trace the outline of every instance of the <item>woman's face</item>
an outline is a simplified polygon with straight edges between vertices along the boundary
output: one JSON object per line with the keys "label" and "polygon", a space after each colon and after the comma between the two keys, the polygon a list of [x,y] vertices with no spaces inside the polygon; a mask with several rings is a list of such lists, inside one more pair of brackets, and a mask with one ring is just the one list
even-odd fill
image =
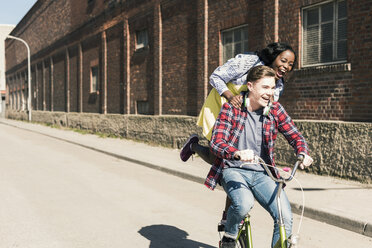
{"label": "woman's face", "polygon": [[291,51],[290,50],[286,50],[278,55],[272,64],[271,68],[272,67],[275,70],[276,74],[276,78],[277,80],[283,77],[284,77],[287,72],[291,71],[294,65],[295,58],[295,54]]}

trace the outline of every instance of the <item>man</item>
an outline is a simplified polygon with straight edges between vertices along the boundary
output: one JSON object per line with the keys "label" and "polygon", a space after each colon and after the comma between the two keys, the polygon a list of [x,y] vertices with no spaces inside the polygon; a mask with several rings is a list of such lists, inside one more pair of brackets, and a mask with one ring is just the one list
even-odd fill
{"label": "man", "polygon": [[[210,144],[212,152],[218,157],[208,174],[205,185],[213,190],[217,183],[221,183],[232,203],[228,210],[224,236],[222,240],[222,248],[235,247],[234,241],[237,237],[239,224],[252,207],[255,199],[269,212],[274,221],[274,231],[272,241],[272,247],[280,237],[277,221],[279,217],[275,197],[276,184],[265,172],[262,166],[254,161],[254,156],[259,156],[268,164],[275,166],[274,157],[274,145],[278,131],[282,133],[295,150],[296,154],[304,154],[304,160],[300,166],[302,168],[310,166],[313,160],[308,154],[308,147],[303,137],[299,132],[291,119],[279,102],[270,103],[275,89],[275,72],[272,68],[265,66],[258,66],[249,70],[247,78],[247,85],[249,92],[243,96],[243,104],[240,109],[233,107],[229,102],[223,105],[214,127]],[[291,235],[292,223],[292,216],[290,204],[283,190],[281,195],[282,211],[287,234]],[[268,112],[267,107],[271,106]]]}

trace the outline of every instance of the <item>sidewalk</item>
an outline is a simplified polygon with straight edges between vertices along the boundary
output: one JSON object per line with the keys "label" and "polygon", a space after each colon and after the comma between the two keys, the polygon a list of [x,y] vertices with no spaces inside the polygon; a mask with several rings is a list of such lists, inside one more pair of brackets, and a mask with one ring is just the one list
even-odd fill
{"label": "sidewalk", "polygon": [[[367,185],[358,183],[324,176],[318,176],[298,171],[296,177],[301,183],[305,191],[305,216],[320,221],[330,224],[371,237],[372,237],[372,185]],[[210,166],[197,157],[191,158],[186,163],[181,161],[179,157],[179,150],[152,146],[141,143],[123,139],[101,138],[95,135],[83,135],[73,131],[53,128],[36,124],[0,118],[0,125],[8,125],[38,133],[54,138],[113,156],[125,160],[133,162],[199,183],[203,183],[206,176],[209,170]],[[288,194],[295,213],[301,213],[302,197],[296,182],[292,182],[285,188]]]}

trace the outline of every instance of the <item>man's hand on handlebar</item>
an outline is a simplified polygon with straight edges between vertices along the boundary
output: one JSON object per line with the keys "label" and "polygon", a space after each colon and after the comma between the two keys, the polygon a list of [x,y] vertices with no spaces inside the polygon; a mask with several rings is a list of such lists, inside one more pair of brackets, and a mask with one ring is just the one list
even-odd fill
{"label": "man's hand on handlebar", "polygon": [[304,169],[309,166],[313,163],[313,159],[308,155],[303,152],[299,153],[304,156],[303,160],[299,166],[302,169]]}
{"label": "man's hand on handlebar", "polygon": [[243,150],[235,152],[234,157],[235,160],[238,160],[250,162],[254,161],[255,158],[253,150],[247,149],[245,150]]}

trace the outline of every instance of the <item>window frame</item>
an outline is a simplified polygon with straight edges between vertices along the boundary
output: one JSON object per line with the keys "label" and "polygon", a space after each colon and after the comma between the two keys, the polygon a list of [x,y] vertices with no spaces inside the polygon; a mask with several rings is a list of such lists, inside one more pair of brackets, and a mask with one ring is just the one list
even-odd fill
{"label": "window frame", "polygon": [[[328,65],[339,64],[347,62],[347,50],[346,53],[346,59],[336,59],[337,54],[338,38],[337,40],[338,31],[338,27],[339,21],[348,20],[347,15],[343,18],[338,18],[338,10],[339,2],[345,2],[346,5],[348,0],[327,0],[329,1],[324,1],[313,5],[304,7],[301,9],[302,23],[301,46],[302,51],[301,62],[301,67],[310,67]],[[318,32],[321,33],[321,29],[320,26],[323,22],[320,22],[321,11],[320,10],[321,6],[325,5],[333,2],[333,20],[332,18],[333,25],[332,30],[333,34],[332,47],[333,52],[332,53],[332,61],[328,62],[319,62],[311,64],[305,64],[305,27],[307,27],[307,21],[305,15],[307,11],[318,8],[319,17],[318,22],[319,27],[318,28]],[[319,39],[318,46],[318,56],[320,56],[320,49],[322,48],[320,40],[321,40],[321,35],[317,38]],[[346,50],[347,48],[347,25],[346,27]],[[346,7],[347,9],[347,4]]]}
{"label": "window frame", "polygon": [[[224,33],[231,32],[232,32],[235,30],[239,29],[243,30],[245,28],[247,32],[247,36],[246,40],[242,39],[240,41],[241,44],[243,44],[242,53],[250,51],[248,49],[249,44],[248,43],[249,39],[248,28],[248,24],[244,24],[235,27],[223,30],[220,31],[221,38],[222,56],[222,64],[226,63],[228,60],[236,56],[238,54],[235,54],[235,43],[238,43],[234,41],[234,35],[232,35],[233,39],[232,43],[230,44],[234,44],[232,46],[233,49],[232,54],[234,54],[233,57],[229,58],[226,58],[225,55],[225,50],[224,37]],[[244,43],[247,42],[247,51],[244,51]]]}

